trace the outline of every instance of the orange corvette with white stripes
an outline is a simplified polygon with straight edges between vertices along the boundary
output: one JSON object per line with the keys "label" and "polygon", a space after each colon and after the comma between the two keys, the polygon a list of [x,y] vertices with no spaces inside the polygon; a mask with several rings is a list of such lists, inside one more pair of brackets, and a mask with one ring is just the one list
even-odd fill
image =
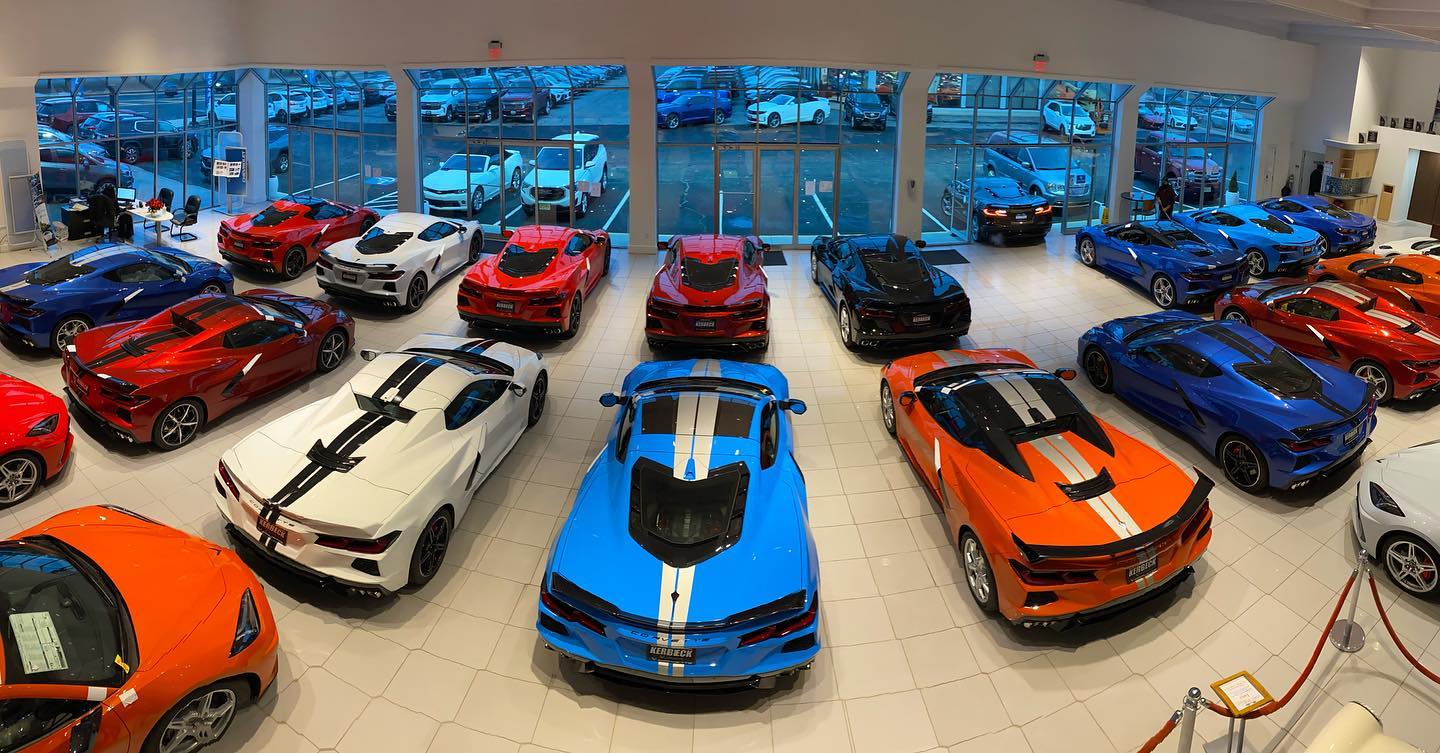
{"label": "orange corvette with white stripes", "polygon": [[1201,473],[1196,480],[1158,451],[1092,415],[1061,380],[1075,377],[1072,369],[1046,372],[1015,350],[949,350],[919,354],[892,361],[884,367],[879,396],[885,425],[941,506],[971,593],[978,605],[1019,625],[1060,627],[1092,621],[1168,591],[1186,578],[1211,539],[1210,480]]}

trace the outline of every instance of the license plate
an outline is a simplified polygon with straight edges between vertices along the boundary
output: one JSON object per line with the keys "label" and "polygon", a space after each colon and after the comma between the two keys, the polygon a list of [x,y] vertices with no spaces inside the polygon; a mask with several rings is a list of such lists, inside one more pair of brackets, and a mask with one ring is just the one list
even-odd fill
{"label": "license plate", "polygon": [[647,647],[646,656],[648,660],[662,662],[691,664],[695,663],[695,649],[691,647],[683,647],[651,645]]}
{"label": "license plate", "polygon": [[497,311],[512,312],[515,310],[515,303],[512,301],[501,300],[495,302],[495,307]]}
{"label": "license plate", "polygon": [[1357,425],[1343,435],[1342,442],[1345,444],[1350,444],[1357,438],[1361,430],[1361,426]]}
{"label": "license plate", "polygon": [[1020,220],[1026,220],[1030,219],[1030,215],[1024,213],[1015,215],[1015,219]]}
{"label": "license plate", "polygon": [[1156,571],[1158,567],[1158,553],[1154,553],[1127,569],[1126,574],[1127,582],[1132,583]]}
{"label": "license plate", "polygon": [[697,319],[694,324],[696,330],[713,330],[716,326],[715,320],[711,319]]}
{"label": "license plate", "polygon": [[343,282],[356,283],[359,279],[358,273],[346,272],[341,272],[340,277]]}
{"label": "license plate", "polygon": [[928,314],[917,314],[912,317],[912,322],[918,324],[929,323],[932,319],[931,315],[927,313]]}
{"label": "license plate", "polygon": [[275,539],[282,545],[287,543],[288,535],[288,531],[277,524],[265,519],[262,512],[260,517],[256,518],[256,527],[261,533],[269,536]]}
{"label": "license plate", "polygon": [[1234,275],[1232,274],[1228,274],[1221,276],[1220,281],[1223,282],[1228,282],[1232,280]]}
{"label": "license plate", "polygon": [[242,249],[245,247],[244,243],[237,241],[232,242],[232,244],[235,249]]}

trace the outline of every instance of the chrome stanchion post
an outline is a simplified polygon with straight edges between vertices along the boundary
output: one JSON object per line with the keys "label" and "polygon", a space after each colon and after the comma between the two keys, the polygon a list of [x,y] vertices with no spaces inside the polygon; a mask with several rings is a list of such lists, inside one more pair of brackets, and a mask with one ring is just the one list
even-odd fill
{"label": "chrome stanchion post", "polygon": [[1369,569],[1369,560],[1367,552],[1361,547],[1358,554],[1355,569],[1355,579],[1347,618],[1336,621],[1329,632],[1329,641],[1340,652],[1353,653],[1360,651],[1365,644],[1365,632],[1354,620],[1360,593]]}
{"label": "chrome stanchion post", "polygon": [[1244,742],[1246,722],[1245,718],[1241,717],[1238,722],[1236,734],[1235,747],[1234,749],[1235,753],[1243,753],[1244,749]]}
{"label": "chrome stanchion post", "polygon": [[1194,730],[1197,713],[1203,705],[1200,688],[1192,687],[1187,692],[1186,696],[1182,702],[1180,710],[1175,713],[1179,716],[1179,735],[1177,753],[1190,753],[1194,734]]}
{"label": "chrome stanchion post", "polygon": [[1233,753],[1236,749],[1234,748],[1236,721],[1235,717],[1230,717],[1228,724],[1226,740],[1226,753]]}

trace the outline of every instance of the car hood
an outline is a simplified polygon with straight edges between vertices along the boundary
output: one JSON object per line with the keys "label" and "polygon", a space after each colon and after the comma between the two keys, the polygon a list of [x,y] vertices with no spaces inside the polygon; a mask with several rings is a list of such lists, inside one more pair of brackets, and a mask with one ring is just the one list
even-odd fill
{"label": "car hood", "polygon": [[452,101],[453,96],[447,92],[443,94],[426,94],[421,96],[418,100],[420,104],[446,104]]}
{"label": "car hood", "polygon": [[883,105],[870,103],[851,103],[849,107],[858,112],[864,114],[880,115],[885,113],[886,109]]}
{"label": "car hood", "polygon": [[57,396],[37,386],[0,372],[0,455],[4,455],[21,443],[30,429],[40,421],[51,415],[60,415],[61,419],[55,431],[62,432],[69,430],[65,403]]}
{"label": "car hood", "polygon": [[[534,169],[525,179],[525,184],[538,187],[565,188],[571,186],[571,172],[567,170]],[[574,172],[577,180],[584,174],[583,169],[577,166]]]}
{"label": "car hood", "polygon": [[455,170],[443,169],[432,172],[425,176],[422,182],[424,187],[431,190],[467,190],[472,186],[487,182],[494,183],[494,177],[488,172],[471,173],[465,170]]}

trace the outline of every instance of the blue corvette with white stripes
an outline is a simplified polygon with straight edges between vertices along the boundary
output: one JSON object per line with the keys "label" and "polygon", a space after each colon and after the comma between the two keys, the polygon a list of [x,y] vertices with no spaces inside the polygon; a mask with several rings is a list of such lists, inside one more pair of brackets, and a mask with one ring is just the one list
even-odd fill
{"label": "blue corvette with white stripes", "polygon": [[818,561],[808,525],[804,480],[794,460],[790,413],[804,413],[804,403],[789,398],[787,379],[773,366],[707,359],[643,363],[626,376],[622,394],[602,396],[603,406],[621,406],[605,447],[587,472],[572,511],[555,544],[541,585],[538,626],[543,642],[582,670],[645,684],[715,686],[772,686],[776,678],[808,667],[819,650]]}
{"label": "blue corvette with white stripes", "polygon": [[1174,220],[1189,229],[1214,246],[1233,249],[1242,253],[1250,275],[1260,277],[1270,274],[1304,269],[1319,259],[1324,249],[1321,234],[1309,228],[1290,224],[1254,204],[1240,204],[1216,208],[1201,209],[1174,215]]}
{"label": "blue corvette with white stripes", "polygon": [[23,264],[0,269],[0,330],[35,347],[48,348],[59,355],[78,333],[102,324],[147,318],[200,293],[231,293],[233,286],[232,273],[216,262],[176,250],[152,250],[125,244],[106,244],[86,248],[48,262]]}
{"label": "blue corvette with white stripes", "polygon": [[1229,481],[1251,494],[1269,488],[1293,489],[1342,466],[1361,455],[1376,424],[1376,396],[1364,380],[1322,362],[1298,358],[1240,320],[1209,321],[1181,311],[1115,319],[1088,330],[1079,340],[1079,360],[1092,384],[1102,392],[1112,392],[1190,440],[1217,460]]}
{"label": "blue corvette with white stripes", "polygon": [[1172,221],[1158,220],[1082,228],[1077,235],[1076,244],[1077,254],[1083,264],[1119,276],[1145,288],[1158,306],[1166,309],[1215,297],[1239,284],[1243,275],[1241,254],[1233,249],[1208,245],[1188,229]]}

